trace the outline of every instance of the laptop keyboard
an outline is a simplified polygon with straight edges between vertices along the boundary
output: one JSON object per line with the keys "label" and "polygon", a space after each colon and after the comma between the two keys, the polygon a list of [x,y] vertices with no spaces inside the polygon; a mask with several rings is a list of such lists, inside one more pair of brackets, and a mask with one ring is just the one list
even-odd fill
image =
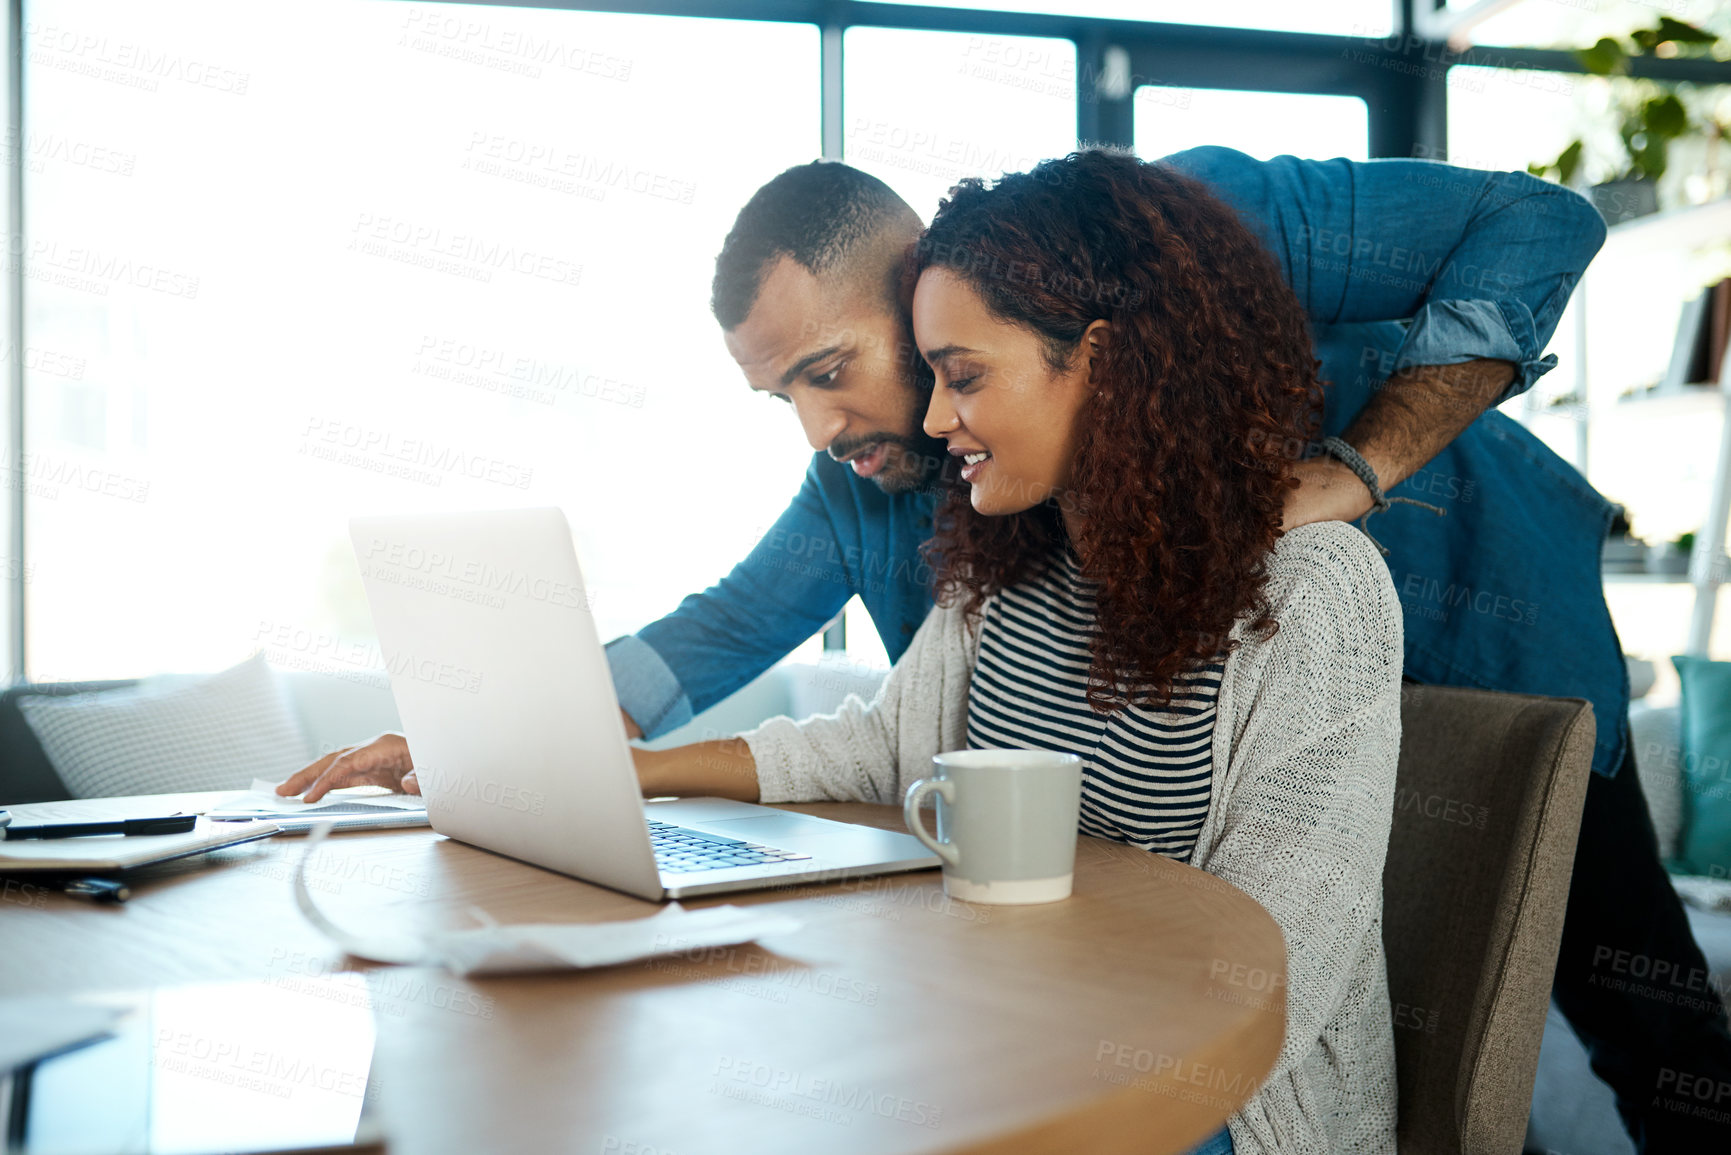
{"label": "laptop keyboard", "polygon": [[693,830],[654,820],[647,820],[657,866],[664,873],[680,873],[808,859],[807,855]]}

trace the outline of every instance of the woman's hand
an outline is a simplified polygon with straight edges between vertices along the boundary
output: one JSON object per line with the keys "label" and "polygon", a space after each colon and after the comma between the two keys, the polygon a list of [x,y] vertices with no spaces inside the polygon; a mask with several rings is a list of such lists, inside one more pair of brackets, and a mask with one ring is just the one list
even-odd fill
{"label": "woman's hand", "polygon": [[304,793],[303,802],[316,802],[333,789],[361,785],[383,785],[394,791],[415,794],[420,792],[406,738],[401,733],[387,732],[364,744],[343,749],[324,756],[296,773],[276,788],[277,795],[288,796]]}

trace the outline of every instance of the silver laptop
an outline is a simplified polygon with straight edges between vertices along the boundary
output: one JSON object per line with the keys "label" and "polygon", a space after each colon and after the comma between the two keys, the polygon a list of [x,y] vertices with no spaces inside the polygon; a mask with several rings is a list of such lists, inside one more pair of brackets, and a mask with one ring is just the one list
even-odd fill
{"label": "silver laptop", "polygon": [[578,878],[652,900],[931,868],[940,862],[911,836],[713,797],[644,801],[566,518],[557,508],[354,518],[350,528],[391,684],[433,829],[455,839]]}

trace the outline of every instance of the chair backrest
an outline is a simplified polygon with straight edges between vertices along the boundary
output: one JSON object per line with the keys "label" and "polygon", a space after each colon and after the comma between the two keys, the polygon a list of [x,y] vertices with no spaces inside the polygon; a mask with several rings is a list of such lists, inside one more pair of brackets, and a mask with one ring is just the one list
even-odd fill
{"label": "chair backrest", "polygon": [[1398,1149],[1402,1155],[1514,1155],[1521,1151],[1560,938],[1595,735],[1592,706],[1583,701],[1408,684],[1403,691],[1401,748],[1394,819],[1384,876],[1384,930],[1399,1087]]}

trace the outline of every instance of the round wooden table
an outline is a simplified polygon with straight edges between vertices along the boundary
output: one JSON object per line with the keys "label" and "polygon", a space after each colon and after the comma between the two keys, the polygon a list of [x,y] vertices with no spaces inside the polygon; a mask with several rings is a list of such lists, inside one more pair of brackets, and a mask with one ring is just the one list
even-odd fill
{"label": "round wooden table", "polygon": [[[437,972],[375,967],[368,980],[381,991],[373,1076],[381,1092],[379,1117],[393,1153],[568,1152],[668,1155],[933,1152],[1179,1153],[1218,1130],[1268,1073],[1281,1044],[1285,1019],[1283,938],[1269,914],[1240,891],[1196,869],[1116,843],[1081,837],[1072,899],[1016,908],[948,900],[938,870],[693,900],[687,906],[772,904],[804,920],[804,929],[751,944],[582,973],[466,980]],[[318,935],[294,909],[287,877],[303,840],[281,837],[142,872],[127,906],[107,909],[56,894],[0,905],[0,991],[74,994],[198,980],[288,980],[358,967]],[[335,834],[330,843],[340,865],[314,897],[337,922],[378,927],[472,927],[471,905],[504,924],[645,917],[655,906],[417,830]],[[898,808],[815,803],[790,809],[899,830]]]}

